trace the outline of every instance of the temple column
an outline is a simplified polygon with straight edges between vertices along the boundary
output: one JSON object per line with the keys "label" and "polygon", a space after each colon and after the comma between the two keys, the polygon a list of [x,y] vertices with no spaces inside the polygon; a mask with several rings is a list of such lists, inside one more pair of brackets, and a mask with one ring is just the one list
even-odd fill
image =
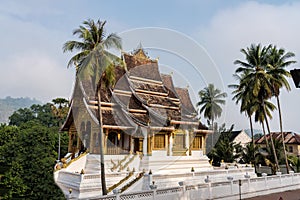
{"label": "temple column", "polygon": [[104,140],[104,146],[103,144],[104,150],[104,154],[107,154],[107,143],[109,130],[107,129],[105,129]]}
{"label": "temple column", "polygon": [[202,135],[201,139],[202,145],[201,145],[203,153],[203,155],[206,155],[206,141],[207,135]]}
{"label": "temple column", "polygon": [[144,136],[143,143],[143,155],[147,155],[147,145],[148,141],[146,140],[149,138],[145,137]]}
{"label": "temple column", "polygon": [[168,134],[165,134],[165,150],[167,151],[167,155],[169,155],[169,151],[168,142]]}
{"label": "temple column", "polygon": [[187,157],[189,154],[189,150],[190,146],[189,141],[189,131],[187,130],[185,130],[185,148],[187,149],[186,153]]}
{"label": "temple column", "polygon": [[148,132],[147,128],[141,127],[141,129],[143,136],[143,155],[146,156],[147,154],[147,153],[148,147],[147,149],[148,145],[147,147],[148,143]]}
{"label": "temple column", "polygon": [[173,137],[171,132],[169,139],[169,155],[172,156],[172,152],[173,142]]}
{"label": "temple column", "polygon": [[134,150],[134,140],[132,136],[131,135],[129,140],[131,141],[129,141],[130,149],[130,154],[133,154]]}

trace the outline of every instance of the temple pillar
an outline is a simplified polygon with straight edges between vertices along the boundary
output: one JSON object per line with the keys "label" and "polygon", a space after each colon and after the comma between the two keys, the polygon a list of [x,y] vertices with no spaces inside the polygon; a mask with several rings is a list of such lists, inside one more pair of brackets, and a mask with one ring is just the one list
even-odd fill
{"label": "temple pillar", "polygon": [[173,137],[171,132],[169,139],[169,155],[172,156],[172,152],[173,142]]}
{"label": "temple pillar", "polygon": [[147,139],[149,138],[145,137],[144,136],[143,143],[143,155],[147,155],[147,146],[148,142]]}
{"label": "temple pillar", "polygon": [[189,130],[185,130],[185,148],[187,149],[186,154],[188,157],[189,153],[190,144],[189,137]]}
{"label": "temple pillar", "polygon": [[102,132],[106,133],[104,135],[104,146],[103,144],[104,150],[104,154],[107,154],[107,143],[109,131],[108,129],[104,129],[106,130]]}
{"label": "temple pillar", "polygon": [[169,144],[168,139],[168,134],[165,134],[165,150],[167,151],[167,155],[169,155],[169,147],[168,144],[169,146],[168,142]]}
{"label": "temple pillar", "polygon": [[141,129],[143,136],[143,155],[147,155],[148,148],[147,144],[148,146],[148,129],[143,127],[141,127]]}
{"label": "temple pillar", "polygon": [[130,153],[131,155],[134,151],[134,140],[132,136],[131,135],[129,140],[131,141],[129,141],[130,149]]}
{"label": "temple pillar", "polygon": [[201,140],[202,144],[201,145],[203,153],[203,155],[206,155],[206,142],[207,134],[203,135],[202,134]]}

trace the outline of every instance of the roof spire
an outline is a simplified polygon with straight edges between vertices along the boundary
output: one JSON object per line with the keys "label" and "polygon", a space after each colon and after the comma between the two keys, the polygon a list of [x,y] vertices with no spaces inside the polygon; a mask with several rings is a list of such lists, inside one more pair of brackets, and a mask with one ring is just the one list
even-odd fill
{"label": "roof spire", "polygon": [[133,55],[139,58],[146,59],[148,59],[147,51],[146,53],[143,48],[141,41],[135,50],[134,49]]}
{"label": "roof spire", "polygon": [[137,50],[142,50],[143,49],[142,42],[140,41],[136,49]]}

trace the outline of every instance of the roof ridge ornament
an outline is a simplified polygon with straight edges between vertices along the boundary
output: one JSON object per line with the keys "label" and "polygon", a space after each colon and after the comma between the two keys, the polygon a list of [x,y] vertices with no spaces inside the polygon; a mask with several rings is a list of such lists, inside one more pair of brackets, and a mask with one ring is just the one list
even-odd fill
{"label": "roof ridge ornament", "polygon": [[137,57],[139,59],[149,59],[148,53],[145,51],[143,47],[141,42],[140,42],[137,47],[133,52],[133,56]]}

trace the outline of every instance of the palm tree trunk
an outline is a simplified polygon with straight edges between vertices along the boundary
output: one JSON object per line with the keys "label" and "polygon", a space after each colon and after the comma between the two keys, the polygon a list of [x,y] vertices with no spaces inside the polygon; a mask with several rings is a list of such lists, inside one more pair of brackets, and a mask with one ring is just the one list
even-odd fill
{"label": "palm tree trunk", "polygon": [[250,114],[248,114],[250,124],[251,136],[253,147],[255,146],[254,136],[253,129],[252,119]]}
{"label": "palm tree trunk", "polygon": [[271,144],[274,156],[276,166],[276,170],[278,171],[280,170],[278,161],[276,152],[273,139],[272,134],[271,134],[269,125],[266,113],[264,101],[264,99],[262,103],[263,105],[263,113],[265,118],[266,126],[267,124],[267,129],[271,139]]}
{"label": "palm tree trunk", "polygon": [[212,117],[212,132],[213,130],[212,135],[212,137],[211,150],[214,146],[214,139],[215,129],[214,124],[214,120]]}
{"label": "palm tree trunk", "polygon": [[[253,128],[252,119],[250,114],[248,114],[250,124],[251,136],[253,148],[255,148],[255,144],[254,137]],[[252,164],[254,164],[255,172],[256,174],[256,164],[255,155],[255,151],[253,151],[253,156],[254,160],[253,158],[254,163]]]}
{"label": "palm tree trunk", "polygon": [[261,123],[263,131],[264,137],[266,143],[266,147],[269,148],[269,144],[267,138],[266,137],[266,133],[265,128],[263,120]]}
{"label": "palm tree trunk", "polygon": [[107,195],[107,190],[106,186],[105,173],[104,159],[103,146],[103,142],[102,144],[103,138],[103,127],[102,120],[101,103],[100,87],[100,83],[97,88],[98,103],[99,119],[99,123],[100,129],[99,138],[100,156],[100,165],[101,175],[101,179],[102,195]]}
{"label": "palm tree trunk", "polygon": [[276,96],[277,102],[277,104],[279,116],[280,125],[280,129],[282,140],[283,150],[284,152],[285,162],[287,170],[287,174],[289,174],[289,168],[287,156],[285,145],[284,137],[283,133],[282,122],[281,107],[280,106],[279,95]]}

